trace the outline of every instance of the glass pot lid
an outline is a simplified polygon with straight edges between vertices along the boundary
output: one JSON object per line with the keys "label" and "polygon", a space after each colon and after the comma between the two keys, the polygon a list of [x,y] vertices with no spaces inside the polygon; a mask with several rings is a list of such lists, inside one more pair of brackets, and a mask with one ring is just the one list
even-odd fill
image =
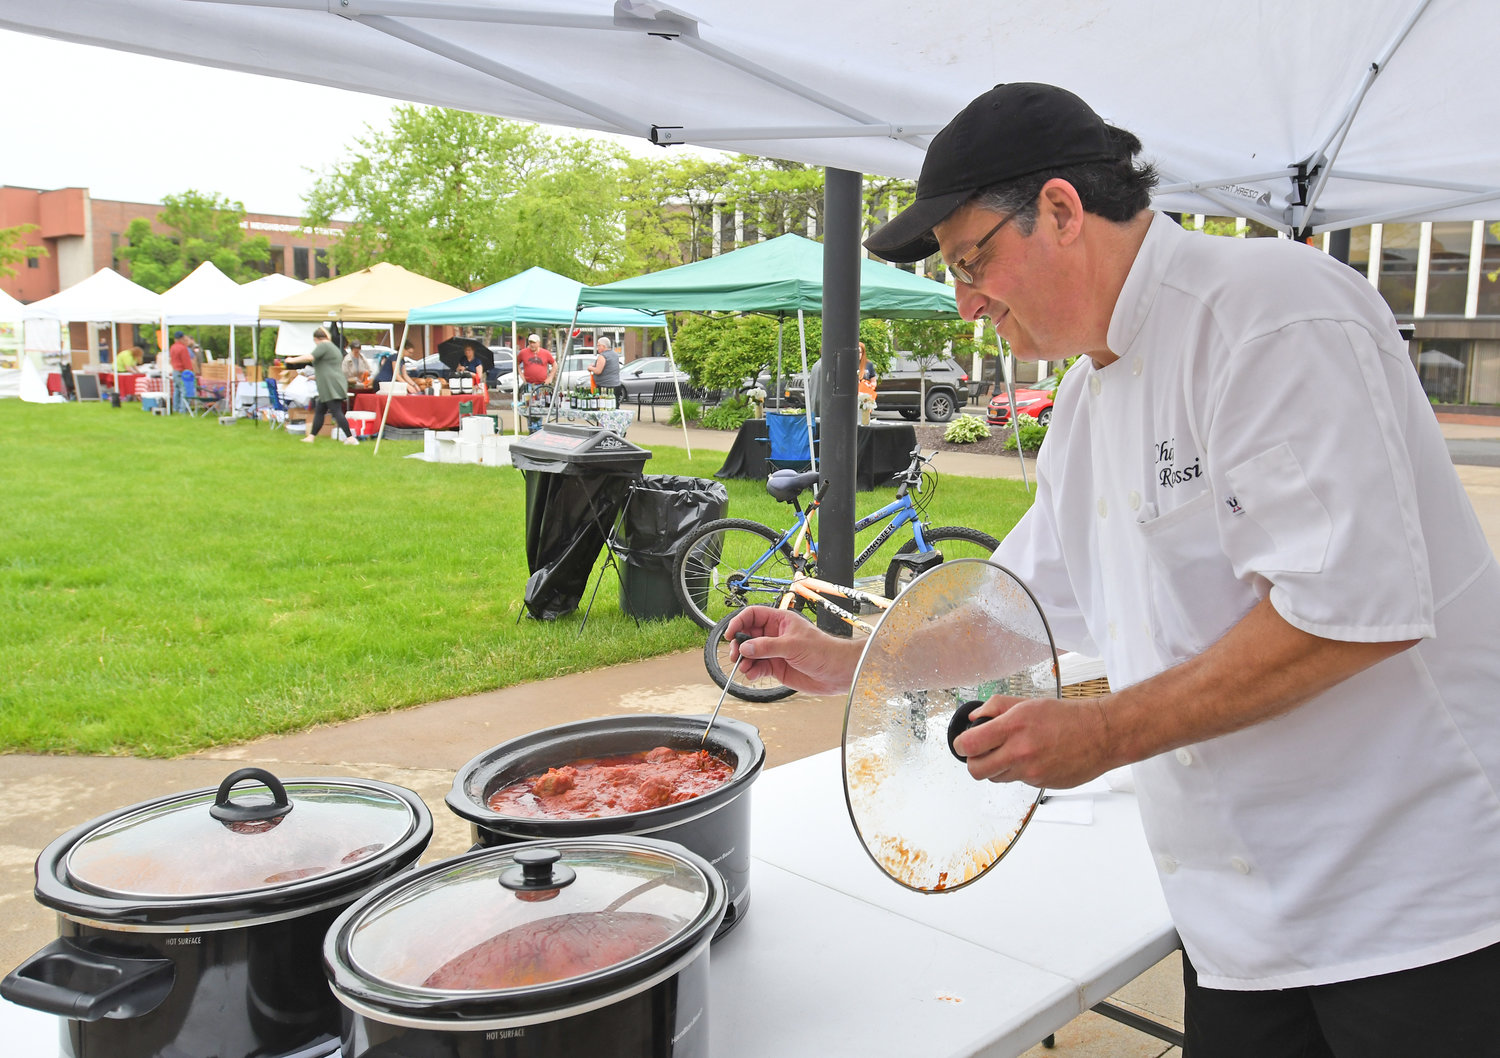
{"label": "glass pot lid", "polygon": [[413,810],[404,800],[374,785],[351,780],[302,780],[285,783],[261,769],[246,768],[229,775],[216,791],[200,791],[147,804],[113,817],[79,839],[67,853],[65,866],[69,883],[83,890],[126,899],[166,899],[256,892],[341,873],[402,842],[418,823]]}
{"label": "glass pot lid", "polygon": [[647,839],[596,838],[527,843],[462,858],[443,869],[424,872],[363,905],[351,921],[338,927],[340,955],[359,976],[399,993],[508,992],[575,982],[625,967],[694,931],[713,930],[709,919],[723,911],[723,884],[712,867],[683,848]]}
{"label": "glass pot lid", "polygon": [[865,646],[846,706],[842,758],[846,804],[858,837],[875,864],[892,879],[909,888],[930,892],[958,889],[982,876],[1007,852],[1029,820],[1042,791],[1025,784],[975,781],[950,746],[950,736],[967,727],[967,703],[979,703],[996,694],[1024,697],[1058,697],[1060,692],[1056,656],[1047,622],[1027,588],[1003,567],[983,559],[960,559],[938,565],[912,582],[885,613]]}

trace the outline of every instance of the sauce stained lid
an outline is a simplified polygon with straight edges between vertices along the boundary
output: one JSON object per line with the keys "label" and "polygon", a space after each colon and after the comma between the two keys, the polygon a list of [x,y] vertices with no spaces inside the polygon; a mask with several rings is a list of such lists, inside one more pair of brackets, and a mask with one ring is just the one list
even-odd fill
{"label": "sauce stained lid", "polygon": [[535,994],[539,988],[575,992],[569,985],[603,985],[624,976],[648,975],[713,934],[725,910],[723,879],[705,861],[679,846],[647,839],[588,838],[528,843],[468,856],[387,885],[345,914],[328,935],[331,959],[387,995],[438,998],[458,993]]}
{"label": "sauce stained lid", "polygon": [[261,892],[346,872],[406,840],[420,824],[411,804],[377,784],[334,780],[296,780],[285,784],[260,769],[245,769],[228,776],[217,791],[200,791],[147,804],[110,817],[75,842],[65,856],[67,881],[82,891],[123,899],[164,900]]}

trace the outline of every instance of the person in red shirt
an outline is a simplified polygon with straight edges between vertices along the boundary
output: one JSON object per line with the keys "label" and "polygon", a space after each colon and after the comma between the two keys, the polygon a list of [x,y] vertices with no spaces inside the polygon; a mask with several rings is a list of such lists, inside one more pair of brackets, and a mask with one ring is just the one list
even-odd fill
{"label": "person in red shirt", "polygon": [[555,373],[555,359],[549,351],[541,346],[541,337],[535,333],[528,336],[527,348],[522,349],[517,359],[522,371],[523,382],[532,385],[550,384]]}
{"label": "person in red shirt", "polygon": [[175,331],[169,351],[169,358],[173,377],[172,381],[173,407],[174,412],[187,413],[189,409],[187,402],[190,392],[195,392],[195,361],[182,331]]}

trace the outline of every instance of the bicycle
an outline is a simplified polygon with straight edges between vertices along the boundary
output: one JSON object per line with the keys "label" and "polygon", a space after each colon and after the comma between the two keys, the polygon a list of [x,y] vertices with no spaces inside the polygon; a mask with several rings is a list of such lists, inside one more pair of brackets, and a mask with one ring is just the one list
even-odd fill
{"label": "bicycle", "polygon": [[[741,700],[761,703],[779,701],[797,692],[771,677],[764,677],[754,681],[746,681],[736,672],[729,656],[730,644],[725,638],[726,628],[738,611],[733,611],[720,618],[710,630],[704,649],[705,667],[715,684]],[[834,596],[883,611],[893,603],[891,598],[807,576],[799,576],[792,579],[776,605],[788,609],[795,603],[818,607],[837,616],[856,630],[868,635],[874,627],[856,612],[839,605],[829,597]],[[736,678],[730,681],[731,672]]]}
{"label": "bicycle", "polygon": [[[797,514],[793,525],[780,532],[753,520],[729,518],[708,522],[683,541],[674,563],[673,587],[680,604],[699,626],[708,630],[725,616],[753,603],[777,605],[795,578],[816,576],[817,548],[811,524],[827,486],[817,488],[805,510],[800,496],[818,484],[819,473],[784,470],[770,474],[765,487],[773,498],[792,505]],[[990,557],[999,542],[987,533],[961,526],[929,526],[921,517],[936,491],[936,473],[928,469],[935,455],[924,456],[919,445],[913,449],[908,467],[898,476],[897,499],[855,522],[856,534],[883,521],[889,522],[854,559],[856,573],[897,532],[907,527],[912,536],[900,546],[884,574],[884,597],[893,600],[910,580],[932,566],[954,557]]]}

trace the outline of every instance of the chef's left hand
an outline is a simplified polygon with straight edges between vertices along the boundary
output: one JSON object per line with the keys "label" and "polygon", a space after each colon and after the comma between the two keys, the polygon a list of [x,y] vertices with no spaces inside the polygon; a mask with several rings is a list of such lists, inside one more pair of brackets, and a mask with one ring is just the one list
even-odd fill
{"label": "chef's left hand", "polygon": [[1105,713],[1105,699],[1026,699],[996,695],[972,713],[971,721],[978,724],[954,739],[955,748],[967,758],[967,768],[974,778],[1001,782],[1020,781],[1042,788],[1069,788],[1091,780],[1117,764],[1111,759],[1109,733]]}

